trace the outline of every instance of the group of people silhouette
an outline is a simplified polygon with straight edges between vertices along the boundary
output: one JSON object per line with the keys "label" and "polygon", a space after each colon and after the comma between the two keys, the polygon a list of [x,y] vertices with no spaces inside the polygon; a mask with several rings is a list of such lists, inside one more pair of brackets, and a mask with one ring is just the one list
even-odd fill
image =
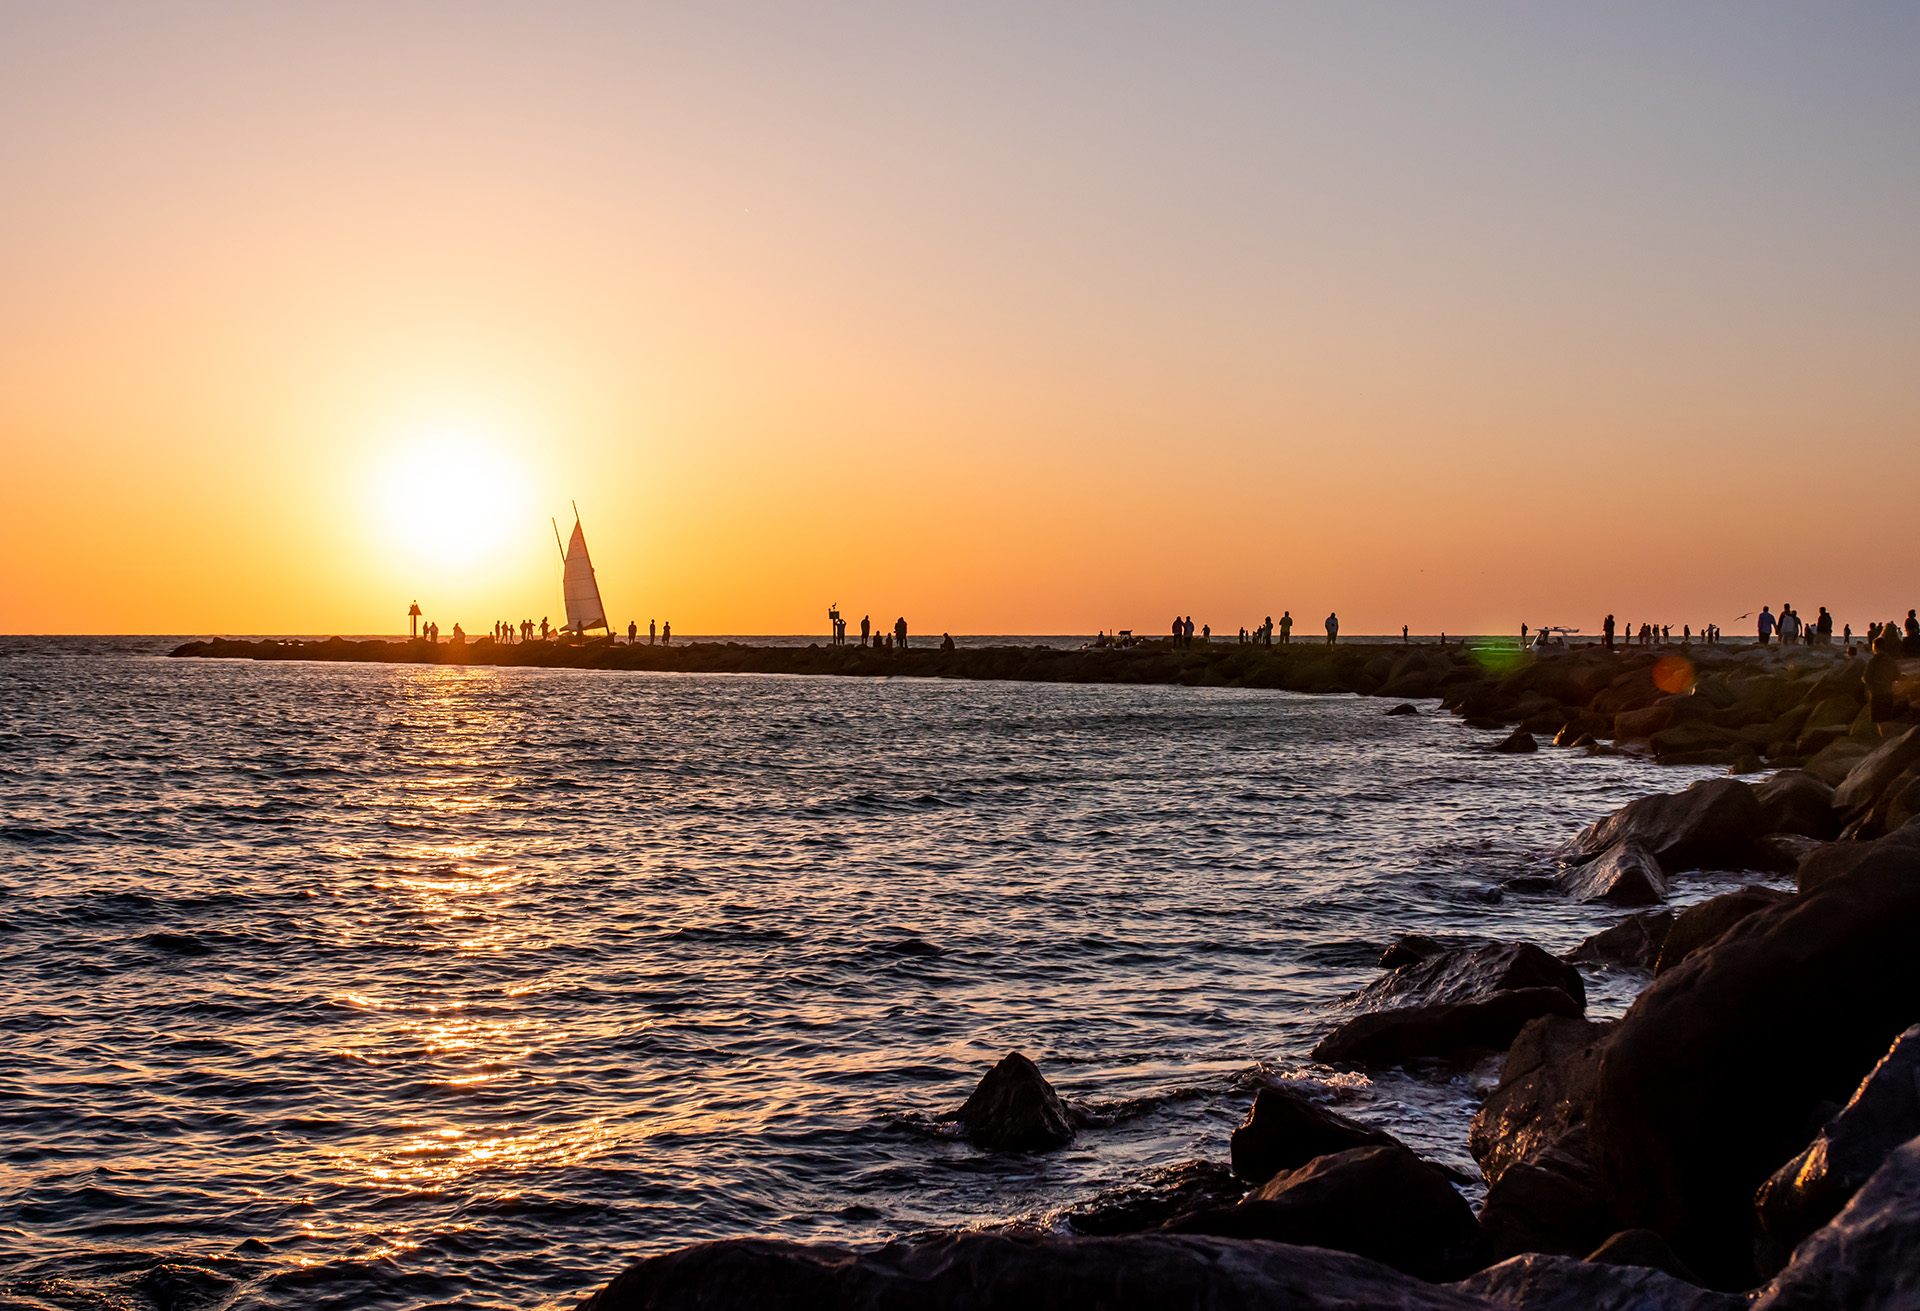
{"label": "group of people silhouette", "polygon": [[[863,616],[860,622],[859,646],[862,648],[908,650],[908,625],[904,617],[897,618],[891,634],[874,632],[870,616]],[[829,606],[830,646],[846,646],[848,624],[835,604]],[[950,634],[943,643],[942,649],[952,649]]]}
{"label": "group of people silhouette", "polygon": [[[671,645],[671,622],[663,622],[656,631],[656,621],[650,619],[647,630],[649,645]],[[637,621],[630,620],[627,630],[629,645],[637,645],[638,630]]]}
{"label": "group of people silhouette", "polygon": [[[1270,614],[1253,630],[1240,628],[1239,641],[1244,644],[1273,646],[1276,621]],[[1277,623],[1280,644],[1289,645],[1294,622],[1289,611],[1284,611]],[[1340,627],[1337,612],[1329,614],[1324,622],[1327,646],[1336,644]],[[1403,639],[1406,631],[1403,627]]]}

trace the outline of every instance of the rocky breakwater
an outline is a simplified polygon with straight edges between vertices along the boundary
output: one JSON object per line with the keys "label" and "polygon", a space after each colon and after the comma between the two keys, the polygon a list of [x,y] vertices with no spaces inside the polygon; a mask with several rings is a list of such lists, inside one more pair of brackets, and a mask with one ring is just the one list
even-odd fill
{"label": "rocky breakwater", "polygon": [[[1488,1187],[1477,1216],[1456,1188],[1460,1178],[1387,1134],[1289,1086],[1262,1087],[1227,1145],[1231,1168],[1197,1160],[1160,1171],[1126,1196],[1104,1197],[1034,1223],[862,1251],[756,1239],[706,1244],[638,1262],[587,1302],[595,1311],[746,1305],[771,1308],[1105,1307],[1482,1308],[1666,1311],[1794,1311],[1838,1307],[1892,1311],[1920,1306],[1920,973],[1920,818],[1885,832],[1920,753],[1920,727],[1891,726],[1831,784],[1812,771],[1780,773],[1758,787],[1730,777],[1634,802],[1570,838],[1559,857],[1573,874],[1612,856],[1621,867],[1658,862],[1659,879],[1680,883],[1697,869],[1774,869],[1797,851],[1796,891],[1754,885],[1683,909],[1635,913],[1559,959],[1526,942],[1453,947],[1411,936],[1386,947],[1380,978],[1345,1001],[1348,1013],[1313,1053],[1328,1065],[1453,1070],[1505,1049],[1499,1080],[1474,1119],[1467,1144]],[[950,1116],[982,1150],[1050,1150],[1098,1130],[1017,1053],[1002,1061]],[[1578,965],[1643,971],[1648,984],[1619,1021],[1588,1020]]]}

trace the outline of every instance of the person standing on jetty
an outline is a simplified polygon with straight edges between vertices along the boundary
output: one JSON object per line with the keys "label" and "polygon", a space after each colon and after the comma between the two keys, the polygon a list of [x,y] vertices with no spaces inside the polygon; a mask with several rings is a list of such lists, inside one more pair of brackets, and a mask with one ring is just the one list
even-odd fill
{"label": "person standing on jetty", "polygon": [[661,645],[665,646],[670,645],[671,639],[671,626],[670,621],[663,621],[661,633]]}
{"label": "person standing on jetty", "polygon": [[1336,642],[1339,629],[1339,622],[1336,613],[1330,613],[1325,622],[1328,647],[1333,646]]}
{"label": "person standing on jetty", "polygon": [[650,619],[649,624],[649,645],[655,645],[657,636],[655,620]]}
{"label": "person standing on jetty", "polygon": [[1172,621],[1171,630],[1172,644],[1174,649],[1178,649],[1182,646],[1183,626],[1182,619],[1177,614]]}
{"label": "person standing on jetty", "polygon": [[894,627],[895,649],[904,652],[907,648],[907,640],[908,632],[907,623],[903,617],[898,617]]}
{"label": "person standing on jetty", "polygon": [[[1289,610],[1283,610],[1283,614],[1279,622],[1281,637],[1281,643],[1285,645],[1290,644],[1290,636],[1293,623]],[[1272,621],[1268,620],[1270,626]]]}
{"label": "person standing on jetty", "polygon": [[1603,643],[1606,650],[1610,651],[1614,650],[1614,643],[1616,624],[1614,615],[1609,612],[1603,623]]}
{"label": "person standing on jetty", "polygon": [[871,629],[871,625],[870,616],[863,616],[861,623],[861,640],[860,645],[863,649],[868,646]]}
{"label": "person standing on jetty", "polygon": [[1758,644],[1764,646],[1770,642],[1775,626],[1775,620],[1769,609],[1764,605],[1756,620]]}
{"label": "person standing on jetty", "polygon": [[631,619],[628,628],[628,632],[629,646],[637,645],[637,621]]}

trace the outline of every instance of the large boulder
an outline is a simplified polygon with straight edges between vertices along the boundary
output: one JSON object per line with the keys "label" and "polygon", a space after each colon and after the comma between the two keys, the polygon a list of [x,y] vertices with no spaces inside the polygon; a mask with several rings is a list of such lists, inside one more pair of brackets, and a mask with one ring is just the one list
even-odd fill
{"label": "large boulder", "polygon": [[1232,1133],[1230,1145],[1233,1174],[1252,1183],[1263,1183],[1279,1172],[1295,1169],[1321,1156],[1362,1146],[1404,1146],[1392,1135],[1318,1105],[1303,1094],[1290,1089],[1269,1087],[1260,1089],[1245,1121]]}
{"label": "large boulder", "polygon": [[1577,1256],[1593,1250],[1617,1226],[1598,1176],[1585,1155],[1585,1134],[1577,1129],[1526,1160],[1508,1167],[1491,1183],[1479,1217],[1489,1252],[1495,1260],[1530,1251]]}
{"label": "large boulder", "polygon": [[1717,941],[1736,924],[1750,915],[1778,904],[1787,898],[1787,893],[1757,885],[1750,885],[1678,911],[1662,946],[1655,968],[1656,977],[1675,967],[1691,955]]}
{"label": "large boulder", "polygon": [[1844,820],[1864,815],[1896,779],[1920,763],[1920,725],[1895,737],[1887,739],[1858,762],[1834,790],[1832,809]]}
{"label": "large boulder", "polygon": [[1877,840],[1844,841],[1824,844],[1806,853],[1801,859],[1795,871],[1796,888],[1803,894],[1813,891],[1864,863],[1884,846],[1920,847],[1920,823],[1910,821],[1899,829]]}
{"label": "large boulder", "polygon": [[1360,1013],[1316,1046],[1313,1057],[1325,1061],[1387,1063],[1447,1054],[1465,1048],[1505,1048],[1526,1021],[1544,1014],[1579,1015],[1585,1008],[1585,990],[1577,969],[1529,943],[1506,943],[1442,952],[1391,971],[1348,999]]}
{"label": "large boulder", "polygon": [[1920,1305],[1920,1138],[1898,1147],[1834,1219],[1798,1246],[1789,1265],[1755,1303],[1752,1311],[1907,1311]]}
{"label": "large boulder", "polygon": [[1754,1281],[1752,1198],[1761,1182],[1806,1145],[1810,1119],[1820,1102],[1845,1100],[1897,1034],[1920,1018],[1920,972],[1911,967],[1913,944],[1920,935],[1920,850],[1883,842],[1869,859],[1822,887],[1746,917],[1715,943],[1655,980],[1637,999],[1603,1050],[1588,1119],[1592,1160],[1623,1223],[1659,1230],[1685,1262],[1717,1287],[1747,1287]]}
{"label": "large boulder", "polygon": [[1500,1262],[1449,1287],[1503,1311],[1746,1311],[1747,1299],[1699,1288],[1656,1269],[1585,1261],[1561,1255],[1528,1254]]}
{"label": "large boulder", "polygon": [[1760,1188],[1755,1203],[1760,1229],[1758,1252],[1762,1273],[1771,1275],[1787,1262],[1795,1247],[1812,1232],[1832,1219],[1898,1146],[1920,1134],[1920,1024],[1907,1029],[1861,1084],[1845,1107],[1819,1131],[1811,1145],[1772,1175]]}
{"label": "large boulder", "polygon": [[1370,1260],[1337,1251],[1202,1236],[1159,1233],[1103,1238],[1064,1238],[1025,1234],[969,1233],[926,1243],[895,1242],[869,1252],[772,1240],[742,1239],[701,1244],[641,1260],[586,1300],[580,1311],[710,1311],[749,1307],[757,1311],[1121,1311],[1134,1308],[1207,1308],[1212,1311],[1487,1311],[1487,1302],[1469,1292],[1428,1284]]}
{"label": "large boulder", "polygon": [[1445,951],[1388,972],[1347,999],[1355,1010],[1374,1011],[1400,1006],[1466,1003],[1486,1000],[1499,992],[1544,987],[1562,989],[1584,1007],[1585,991],[1578,970],[1528,942],[1509,942]]}
{"label": "large boulder", "polygon": [[940,1117],[944,1121],[961,1123],[974,1145],[995,1150],[1036,1151],[1059,1147],[1072,1141],[1076,1132],[1074,1121],[1051,1085],[1028,1058],[1018,1051],[1009,1053],[984,1076],[964,1104]]}
{"label": "large boulder", "polygon": [[1558,1139],[1584,1124],[1602,1047],[1615,1024],[1548,1015],[1528,1022],[1520,1031],[1508,1052],[1498,1083],[1474,1117],[1469,1134],[1469,1147],[1489,1185],[1497,1184],[1508,1169],[1537,1157]]}
{"label": "large boulder", "polygon": [[1358,1147],[1318,1158],[1297,1169],[1276,1174],[1238,1206],[1196,1212],[1169,1222],[1165,1231],[1273,1241],[1352,1252],[1424,1279],[1457,1277],[1477,1265],[1482,1243],[1479,1226],[1468,1204],[1441,1173],[1402,1146]]}
{"label": "large boulder", "polygon": [[1750,859],[1753,842],[1761,833],[1765,819],[1753,788],[1740,779],[1726,777],[1699,781],[1680,793],[1642,797],[1583,830],[1561,852],[1570,863],[1588,862],[1623,842],[1634,841],[1651,853],[1666,871],[1700,868],[1740,868]]}
{"label": "large boulder", "polygon": [[1556,886],[1574,900],[1583,903],[1604,903],[1626,907],[1653,905],[1666,901],[1669,887],[1657,859],[1639,843],[1629,840],[1619,844],[1592,861],[1572,866],[1556,878]]}
{"label": "large boulder", "polygon": [[1839,833],[1841,824],[1832,807],[1833,787],[1803,770],[1788,769],[1778,772],[1754,789],[1761,807],[1763,830],[1768,833],[1789,833],[1830,840]]}
{"label": "large boulder", "polygon": [[1572,963],[1652,971],[1675,915],[1669,908],[1627,917],[1611,927],[1587,938],[1562,958]]}

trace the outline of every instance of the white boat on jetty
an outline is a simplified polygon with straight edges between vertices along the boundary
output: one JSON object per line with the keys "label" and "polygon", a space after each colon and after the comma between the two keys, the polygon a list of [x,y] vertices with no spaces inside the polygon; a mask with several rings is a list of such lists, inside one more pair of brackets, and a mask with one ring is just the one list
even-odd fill
{"label": "white boat on jetty", "polygon": [[[561,550],[563,565],[563,591],[566,619],[561,633],[584,636],[589,629],[598,628],[612,636],[586,544],[576,504],[574,504],[576,520],[569,542]],[[560,540],[556,520],[554,524],[557,546]]]}

